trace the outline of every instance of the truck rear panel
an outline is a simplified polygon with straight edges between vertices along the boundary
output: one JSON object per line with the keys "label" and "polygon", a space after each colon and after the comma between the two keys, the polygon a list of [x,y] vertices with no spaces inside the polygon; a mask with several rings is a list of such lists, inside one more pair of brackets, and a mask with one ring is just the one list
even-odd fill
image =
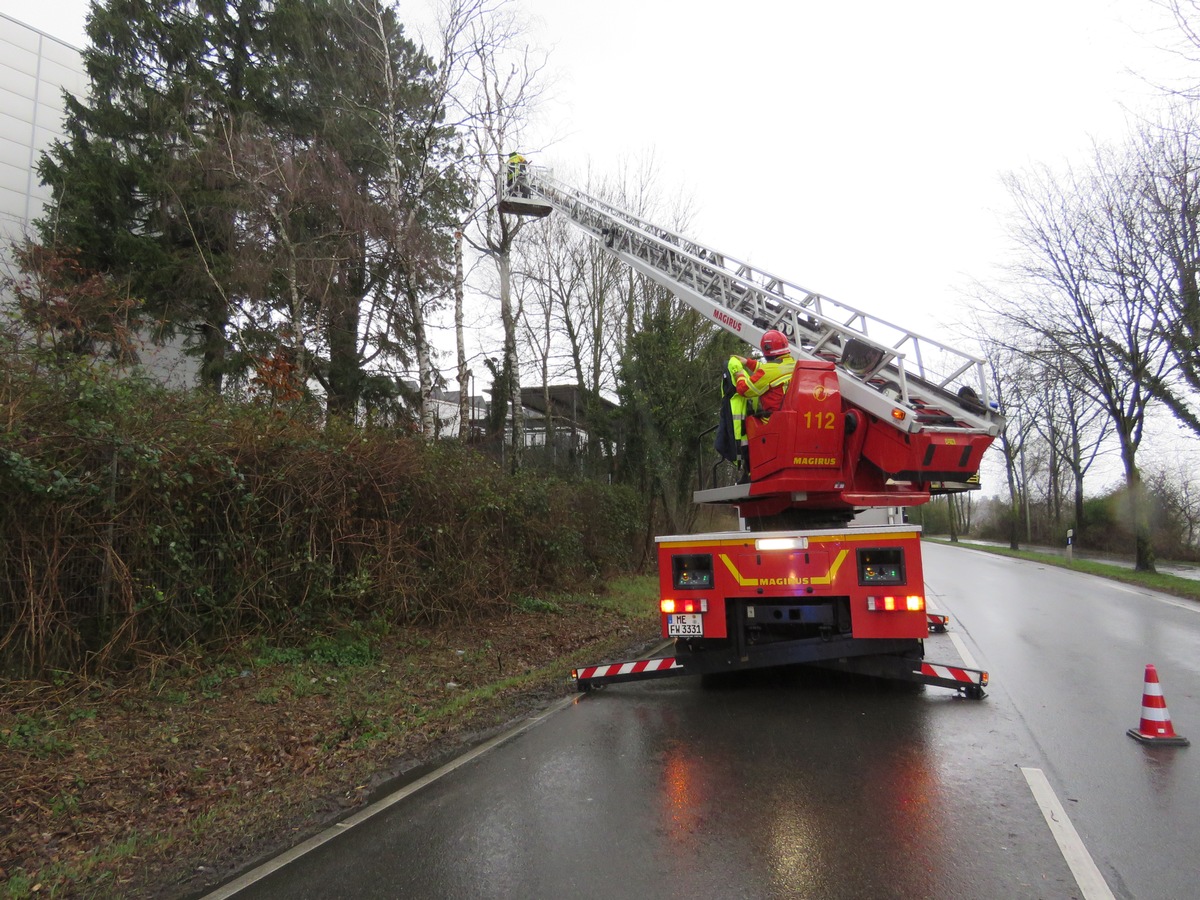
{"label": "truck rear panel", "polygon": [[740,627],[747,630],[750,643],[765,643],[814,637],[868,639],[922,639],[927,629],[919,528],[908,524],[780,532],[728,532],[657,538],[662,636],[707,642],[732,640]]}

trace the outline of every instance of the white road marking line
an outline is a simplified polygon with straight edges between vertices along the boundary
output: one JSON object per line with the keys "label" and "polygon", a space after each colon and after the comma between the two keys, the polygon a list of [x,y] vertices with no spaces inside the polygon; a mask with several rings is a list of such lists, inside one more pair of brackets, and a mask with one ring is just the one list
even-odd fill
{"label": "white road marking line", "polygon": [[1070,869],[1085,900],[1115,900],[1114,896],[1086,848],[1041,769],[1020,767],[1035,799]]}
{"label": "white road marking line", "polygon": [[1138,590],[1116,583],[1112,583],[1111,586],[1115,590],[1140,596],[1145,595],[1143,591]]}
{"label": "white road marking line", "polygon": [[553,714],[577,701],[577,696],[570,696],[556,703],[539,715],[494,738],[387,796],[258,867],[206,895],[202,900],[225,900],[289,864],[355,826],[360,824],[492,749],[538,724]]}
{"label": "white road marking line", "polygon": [[1200,613],[1200,604],[1185,601],[1174,598],[1169,595],[1165,595],[1148,588],[1140,589],[1123,585],[1119,583],[1110,582],[1110,587],[1115,590],[1154,601],[1180,609],[1186,610],[1196,613]]}
{"label": "white road marking line", "polygon": [[1144,593],[1140,595],[1164,604],[1193,612],[1200,612],[1200,604],[1190,603],[1154,593],[1146,594]]}
{"label": "white road marking line", "polygon": [[965,668],[974,669],[981,669],[975,660],[960,637],[955,632],[947,632],[950,638],[960,656]]}

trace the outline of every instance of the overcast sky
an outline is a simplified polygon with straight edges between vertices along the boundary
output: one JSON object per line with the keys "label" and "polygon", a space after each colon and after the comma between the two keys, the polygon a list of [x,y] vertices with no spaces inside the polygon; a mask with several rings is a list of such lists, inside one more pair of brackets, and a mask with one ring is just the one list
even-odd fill
{"label": "overcast sky", "polygon": [[[1003,4],[943,0],[832,2],[757,0],[718,3],[713,0],[520,0],[535,20],[534,39],[549,50],[557,99],[528,137],[527,155],[569,177],[588,169],[607,174],[654,155],[664,196],[687,195],[695,211],[690,237],[789,280],[935,338],[947,339],[942,323],[965,318],[967,291],[974,280],[986,281],[1006,257],[1004,173],[1034,164],[1085,160],[1090,142],[1120,140],[1136,115],[1151,114],[1162,100],[1147,80],[1161,82],[1179,73],[1180,61],[1164,49],[1179,37],[1156,0],[1008,0]],[[82,46],[86,0],[0,0],[0,11],[72,43]]]}
{"label": "overcast sky", "polygon": [[[1002,221],[1007,201],[999,180],[1005,171],[1084,157],[1091,139],[1112,140],[1125,134],[1130,116],[1151,110],[1160,101],[1144,77],[1162,79],[1178,63],[1161,48],[1178,39],[1155,0],[1008,0],[1003,4],[937,0],[861,0],[857,3],[687,0],[519,0],[535,20],[534,39],[550,50],[556,98],[523,149],[536,162],[554,164],[559,173],[615,171],[654,156],[664,196],[687,195],[695,211],[691,237],[792,281],[936,338],[945,319],[961,318],[964,291],[973,279],[985,279],[1006,254]],[[0,0],[0,11],[81,47],[87,0]]]}
{"label": "overcast sky", "polygon": [[1155,48],[1176,37],[1163,31],[1166,16],[1151,0],[1009,0],[1003,4],[962,2],[831,2],[606,0],[600,4],[531,0],[565,77],[559,89],[576,135],[546,155],[568,163],[588,156],[602,170],[618,159],[653,151],[665,177],[679,180],[697,203],[694,238],[846,303],[924,331],[962,303],[962,287],[1004,258],[1002,173],[1039,161],[1054,163],[1085,154],[1090,141],[1123,135],[1129,111],[1151,107],[1156,95],[1136,73],[1161,74],[1173,60]]}

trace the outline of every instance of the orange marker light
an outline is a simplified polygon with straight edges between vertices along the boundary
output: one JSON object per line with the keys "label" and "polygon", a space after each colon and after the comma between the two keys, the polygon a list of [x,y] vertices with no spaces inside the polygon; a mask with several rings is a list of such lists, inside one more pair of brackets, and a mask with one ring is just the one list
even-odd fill
{"label": "orange marker light", "polygon": [[660,601],[660,609],[663,614],[674,614],[676,607],[676,602],[672,599],[665,599],[665,598]]}
{"label": "orange marker light", "polygon": [[892,411],[892,417],[898,421],[903,421],[906,417],[906,413],[903,409],[894,408]]}
{"label": "orange marker light", "polygon": [[907,609],[910,611],[919,611],[924,609],[924,598],[918,595],[911,595],[907,597]]}

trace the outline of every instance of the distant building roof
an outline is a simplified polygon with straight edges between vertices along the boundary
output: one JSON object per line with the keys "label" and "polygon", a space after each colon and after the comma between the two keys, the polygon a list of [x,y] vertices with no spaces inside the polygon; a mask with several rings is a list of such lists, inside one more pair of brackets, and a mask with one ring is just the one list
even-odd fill
{"label": "distant building roof", "polygon": [[[606,411],[616,411],[620,406],[602,397],[575,385],[550,385],[547,389],[540,386],[522,388],[521,395],[523,406],[542,415],[561,420],[572,421],[585,431],[589,430],[587,415],[590,403],[597,404]],[[547,410],[546,397],[549,393],[549,410]]]}

